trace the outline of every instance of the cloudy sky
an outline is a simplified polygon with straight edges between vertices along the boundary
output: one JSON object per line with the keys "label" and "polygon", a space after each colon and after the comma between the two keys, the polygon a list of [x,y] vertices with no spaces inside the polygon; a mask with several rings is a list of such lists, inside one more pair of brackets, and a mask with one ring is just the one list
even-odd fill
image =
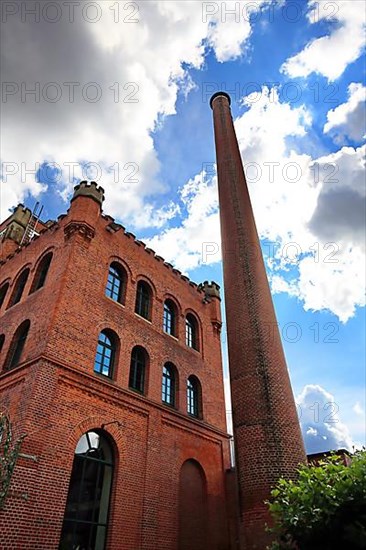
{"label": "cloudy sky", "polygon": [[[106,190],[105,210],[197,282],[212,278],[222,285],[220,238],[212,115],[207,100],[219,88],[231,93],[233,115],[273,294],[275,305],[308,452],[365,444],[365,244],[364,237],[365,203],[364,167],[365,145],[365,67],[363,57],[365,14],[365,1],[270,0],[213,2],[161,0],[127,1],[35,2],[28,0],[1,3],[2,98],[1,159],[1,219],[20,201],[32,207],[37,199],[44,205],[44,218],[54,218],[67,209],[73,186],[81,179],[97,180]],[[225,373],[227,379],[226,339],[223,333]]]}

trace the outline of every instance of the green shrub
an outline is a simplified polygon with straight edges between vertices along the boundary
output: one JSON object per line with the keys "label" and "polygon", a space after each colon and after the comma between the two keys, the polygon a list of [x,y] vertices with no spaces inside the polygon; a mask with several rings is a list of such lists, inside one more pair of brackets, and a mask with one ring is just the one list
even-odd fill
{"label": "green shrub", "polygon": [[271,546],[271,550],[295,549],[300,550],[366,550],[366,451],[362,450],[355,453],[349,466],[345,465],[339,456],[333,455],[319,462],[317,466],[300,465],[297,482],[281,479],[271,494],[271,499],[268,503],[274,522],[274,527],[270,529],[276,540]]}

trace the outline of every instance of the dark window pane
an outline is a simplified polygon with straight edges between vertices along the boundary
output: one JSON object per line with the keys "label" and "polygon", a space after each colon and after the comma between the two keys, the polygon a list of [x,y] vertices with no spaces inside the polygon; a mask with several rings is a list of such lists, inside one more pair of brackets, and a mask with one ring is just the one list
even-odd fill
{"label": "dark window pane", "polygon": [[4,301],[9,287],[9,283],[7,283],[3,285],[0,290],[0,308],[1,308]]}
{"label": "dark window pane", "polygon": [[129,382],[129,388],[133,389],[142,393],[144,392],[145,375],[146,361],[146,355],[145,351],[141,348],[135,347],[132,352],[131,356],[131,360]]}
{"label": "dark window pane", "polygon": [[186,320],[186,344],[187,346],[192,348],[198,350],[198,332],[197,323],[195,319],[192,315],[187,315]]}
{"label": "dark window pane", "polygon": [[151,301],[151,294],[150,287],[144,282],[140,282],[138,283],[136,299],[135,312],[141,316],[149,320],[150,319]]}
{"label": "dark window pane", "polygon": [[162,387],[162,401],[167,404],[173,406],[175,405],[175,383],[176,385],[174,367],[171,365],[167,364],[163,366]]}
{"label": "dark window pane", "polygon": [[9,370],[16,367],[20,362],[23,351],[28,334],[30,326],[30,321],[25,321],[18,328],[14,336],[10,347],[5,365],[5,370]]}
{"label": "dark window pane", "polygon": [[75,548],[89,550],[105,550],[106,533],[112,476],[113,462],[112,451],[106,439],[95,432],[89,432],[81,437],[77,446],[71,476],[63,526],[60,542],[59,550],[67,550]]}
{"label": "dark window pane", "polygon": [[164,331],[168,334],[172,334],[173,322],[173,312],[172,310],[167,303],[164,303],[164,308],[163,327]]}
{"label": "dark window pane", "polygon": [[40,263],[35,274],[30,292],[30,293],[34,292],[44,286],[49,269],[52,258],[52,253],[48,253],[43,259]]}
{"label": "dark window pane", "polygon": [[29,269],[25,269],[21,274],[16,281],[14,289],[9,302],[8,307],[9,308],[16,304],[20,301],[29,276]]}
{"label": "dark window pane", "polygon": [[117,264],[112,264],[109,269],[109,271],[106,289],[106,295],[112,299],[118,302],[123,303],[123,291],[124,277],[121,268],[118,267]]}
{"label": "dark window pane", "polygon": [[187,381],[187,412],[191,415],[197,417],[199,416],[199,386],[197,381],[193,378],[189,378]]}
{"label": "dark window pane", "polygon": [[99,336],[96,353],[94,365],[94,371],[102,374],[108,377],[112,377],[113,373],[114,360],[115,354],[115,345],[111,338],[104,332],[101,332]]}

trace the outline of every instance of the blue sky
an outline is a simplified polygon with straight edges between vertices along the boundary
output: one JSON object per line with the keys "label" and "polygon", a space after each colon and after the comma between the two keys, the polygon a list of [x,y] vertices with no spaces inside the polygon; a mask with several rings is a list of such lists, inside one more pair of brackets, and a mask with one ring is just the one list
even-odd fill
{"label": "blue sky", "polygon": [[[73,16],[63,3],[35,16],[26,11],[33,2],[13,2],[16,13],[2,12],[3,96],[1,210],[2,219],[20,200],[32,206],[37,199],[42,202],[46,219],[66,211],[73,187],[81,179],[96,179],[106,190],[105,210],[197,282],[213,279],[222,285],[220,242],[212,116],[208,101],[211,93],[223,88],[232,95],[232,110],[282,337],[308,452],[365,444],[365,302],[364,287],[365,243],[364,239],[365,67],[363,55],[365,15],[363,2],[302,0],[241,2],[156,1],[140,2],[92,2],[83,9],[75,3]],[[223,333],[225,376],[227,381],[226,337]]]}

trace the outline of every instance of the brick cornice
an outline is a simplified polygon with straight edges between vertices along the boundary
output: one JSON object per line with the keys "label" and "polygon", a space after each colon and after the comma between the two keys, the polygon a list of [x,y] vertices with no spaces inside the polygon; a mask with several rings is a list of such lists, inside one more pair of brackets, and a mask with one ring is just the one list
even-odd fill
{"label": "brick cornice", "polygon": [[85,222],[79,221],[70,221],[64,228],[65,239],[67,240],[71,238],[75,234],[79,234],[84,237],[87,241],[91,241],[95,235],[95,229],[91,226]]}

